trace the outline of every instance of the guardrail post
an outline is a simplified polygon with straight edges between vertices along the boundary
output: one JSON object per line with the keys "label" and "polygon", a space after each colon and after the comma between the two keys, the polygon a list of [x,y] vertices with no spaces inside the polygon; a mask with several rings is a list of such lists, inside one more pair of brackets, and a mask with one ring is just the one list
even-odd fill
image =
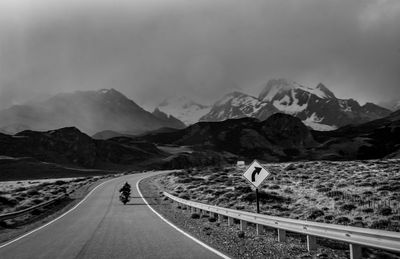
{"label": "guardrail post", "polygon": [[317,246],[316,245],[316,240],[315,236],[307,235],[307,247],[308,251],[311,251],[316,250]]}
{"label": "guardrail post", "polygon": [[223,215],[219,214],[218,215],[218,222],[220,222],[220,224],[223,220]]}
{"label": "guardrail post", "polygon": [[261,234],[263,227],[262,225],[258,224],[256,224],[256,233],[257,235],[261,235]]}
{"label": "guardrail post", "polygon": [[359,245],[353,244],[348,245],[350,246],[350,259],[360,259],[362,255],[362,247]]}
{"label": "guardrail post", "polygon": [[281,242],[285,242],[286,240],[286,230],[280,229],[278,229],[278,241]]}
{"label": "guardrail post", "polygon": [[245,231],[247,224],[247,222],[243,220],[240,220],[240,229],[241,231]]}
{"label": "guardrail post", "polygon": [[233,218],[232,217],[228,217],[228,226],[232,226],[233,224]]}

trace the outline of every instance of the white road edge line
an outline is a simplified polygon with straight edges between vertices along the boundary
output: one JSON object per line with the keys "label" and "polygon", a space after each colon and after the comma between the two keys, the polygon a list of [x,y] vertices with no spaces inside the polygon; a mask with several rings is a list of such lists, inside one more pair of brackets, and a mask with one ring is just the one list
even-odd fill
{"label": "white road edge line", "polygon": [[173,224],[152,208],[142,194],[139,188],[139,183],[144,179],[150,177],[148,176],[147,176],[140,179],[139,180],[136,184],[136,188],[137,188],[139,194],[143,200],[150,209],[153,212],[165,222],[175,229],[194,241],[202,246],[207,249],[221,257],[225,259],[231,259],[231,258],[222,253],[206,244],[194,237],[189,234]]}
{"label": "white road edge line", "polygon": [[104,182],[98,185],[93,189],[78,203],[72,208],[61,215],[55,219],[25,234],[17,238],[5,243],[6,244],[0,245],[0,249],[5,247],[11,244],[20,240],[25,237],[30,235],[44,228],[49,225],[62,218],[69,213],[73,211],[81,204],[98,188],[106,183],[119,178],[120,177],[117,177]]}

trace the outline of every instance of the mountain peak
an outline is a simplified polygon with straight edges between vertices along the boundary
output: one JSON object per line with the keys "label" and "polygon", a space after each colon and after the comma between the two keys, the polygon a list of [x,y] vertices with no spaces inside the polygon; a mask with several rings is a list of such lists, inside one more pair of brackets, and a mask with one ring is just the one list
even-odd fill
{"label": "mountain peak", "polygon": [[333,92],[328,89],[324,84],[320,83],[319,83],[316,88],[316,89],[321,91],[327,98],[336,98]]}
{"label": "mountain peak", "polygon": [[118,91],[113,88],[110,89],[102,89],[96,92],[98,94],[99,94],[103,96],[107,96],[117,98],[129,99],[125,95]]}
{"label": "mountain peak", "polygon": [[290,96],[294,94],[294,91],[310,94],[316,96],[321,99],[329,99],[336,98],[335,96],[326,86],[321,83],[316,86],[318,87],[313,88],[304,86],[296,82],[281,78],[279,79],[273,79],[268,81],[266,86],[260,94],[258,99],[265,101],[274,101],[274,99],[279,98],[286,95]]}
{"label": "mountain peak", "polygon": [[259,96],[259,99],[265,101],[272,101],[276,95],[282,92],[287,92],[292,90],[296,88],[303,87],[295,82],[282,78],[279,79],[272,79],[267,82],[266,86],[262,91]]}

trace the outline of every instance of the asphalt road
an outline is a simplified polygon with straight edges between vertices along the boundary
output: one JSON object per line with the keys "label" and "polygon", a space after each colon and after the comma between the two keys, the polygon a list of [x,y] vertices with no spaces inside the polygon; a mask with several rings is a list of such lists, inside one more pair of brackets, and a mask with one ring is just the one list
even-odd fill
{"label": "asphalt road", "polygon": [[[0,259],[16,258],[21,259],[30,258],[130,258],[221,258],[216,254],[192,240],[169,225],[153,212],[149,208],[140,196],[136,187],[137,181],[144,177],[144,174],[126,176],[109,181],[95,190],[77,208],[58,220],[39,230],[23,238],[0,249]],[[125,207],[119,200],[119,189],[126,180],[131,184],[133,198]],[[146,174],[157,174],[158,171]]]}

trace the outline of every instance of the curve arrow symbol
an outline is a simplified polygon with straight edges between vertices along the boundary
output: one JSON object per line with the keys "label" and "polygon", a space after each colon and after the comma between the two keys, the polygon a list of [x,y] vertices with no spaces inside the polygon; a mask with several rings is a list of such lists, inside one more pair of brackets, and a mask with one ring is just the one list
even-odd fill
{"label": "curve arrow symbol", "polygon": [[255,182],[255,176],[259,174],[261,172],[262,168],[260,167],[255,167],[253,173],[252,171],[251,180],[253,182]]}

